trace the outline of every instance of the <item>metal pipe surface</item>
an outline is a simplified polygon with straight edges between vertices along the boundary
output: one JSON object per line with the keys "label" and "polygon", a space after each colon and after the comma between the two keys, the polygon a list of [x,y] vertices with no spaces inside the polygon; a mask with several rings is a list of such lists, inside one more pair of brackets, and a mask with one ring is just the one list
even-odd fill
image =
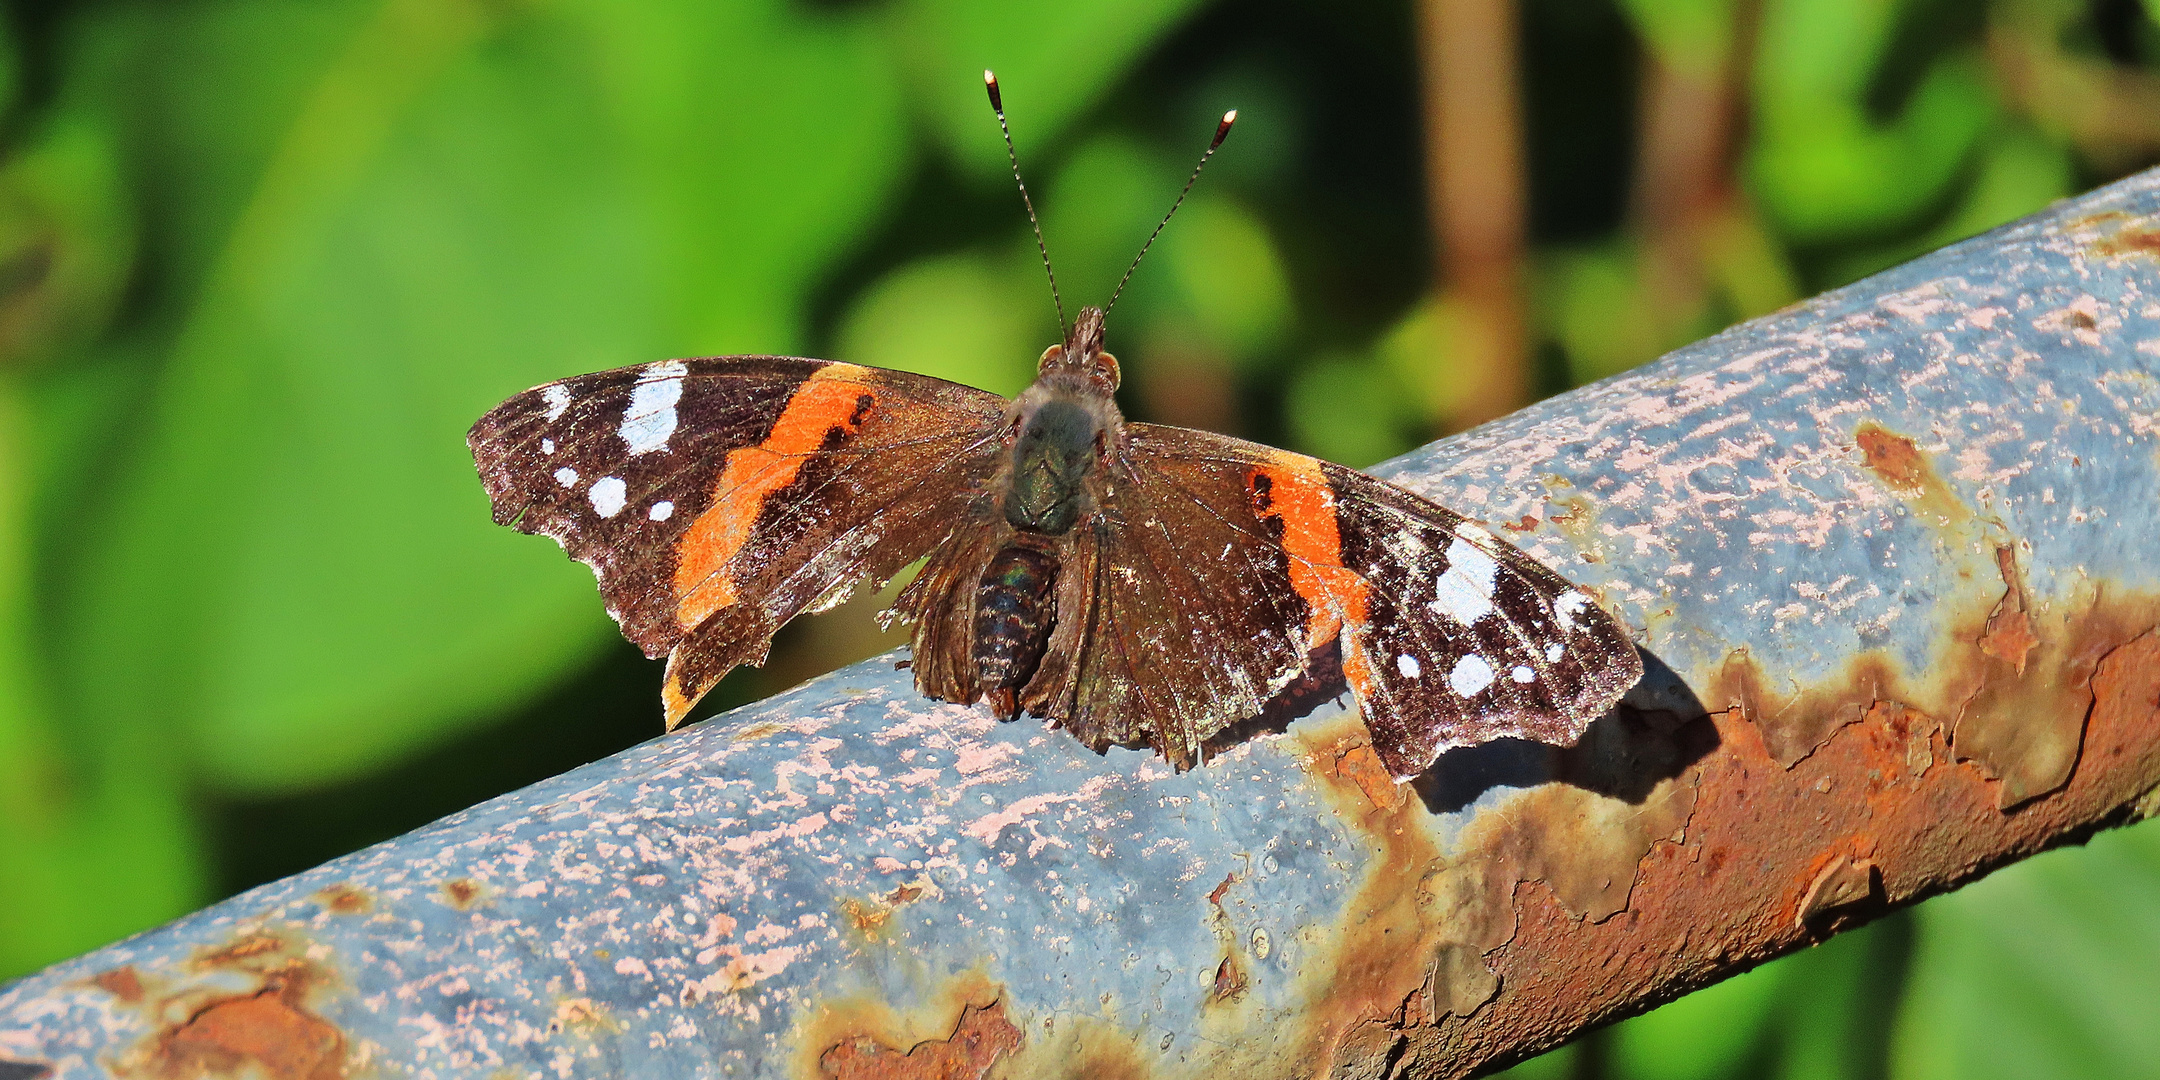
{"label": "metal pipe surface", "polygon": [[1525,1055],[2041,850],[2160,806],[2160,545],[2160,171],[2135,177],[1409,455],[1380,472],[1473,515],[1603,596],[1652,658],[1647,682],[1571,751],[1510,743],[1451,753],[1413,786],[1392,785],[1354,717],[1331,705],[1181,775],[1141,752],[1090,753],[1061,732],[921,699],[889,659],[854,666],[13,983],[0,996],[0,1075],[539,1076],[1448,1076]]}

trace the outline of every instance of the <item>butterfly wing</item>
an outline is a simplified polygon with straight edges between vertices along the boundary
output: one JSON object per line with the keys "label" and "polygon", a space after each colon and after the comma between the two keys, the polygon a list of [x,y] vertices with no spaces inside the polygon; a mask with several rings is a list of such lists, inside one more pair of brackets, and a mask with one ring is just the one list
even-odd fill
{"label": "butterfly wing", "polygon": [[1154,743],[1174,762],[1189,763],[1208,736],[1251,716],[1302,672],[1316,650],[1337,645],[1346,681],[1361,704],[1377,753],[1397,778],[1415,776],[1444,749],[1511,736],[1567,745],[1641,676],[1640,660],[1622,628],[1562,577],[1448,509],[1364,474],[1304,456],[1203,432],[1132,424],[1094,534],[1060,574],[1059,620],[1042,673],[1027,689],[1030,709],[1059,720],[1093,745]]}
{"label": "butterfly wing", "polygon": [[795,614],[837,605],[864,579],[887,579],[944,539],[979,496],[978,487],[996,465],[1005,398],[924,376],[810,359],[744,356],[668,361],[561,380],[516,395],[481,418],[467,436],[498,523],[558,540],[570,556],[593,567],[610,615],[648,656],[670,656],[663,695],[670,729],[730,668],[764,661],[773,633]]}

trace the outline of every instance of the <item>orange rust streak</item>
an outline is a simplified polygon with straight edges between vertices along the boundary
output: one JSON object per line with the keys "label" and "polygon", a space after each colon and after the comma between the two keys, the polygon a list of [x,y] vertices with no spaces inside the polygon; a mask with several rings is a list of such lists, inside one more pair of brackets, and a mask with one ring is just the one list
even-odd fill
{"label": "orange rust streak", "polygon": [[[1283,546],[1289,557],[1290,584],[1310,609],[1307,632],[1310,648],[1317,648],[1337,639],[1345,622],[1357,627],[1366,619],[1367,584],[1362,577],[1342,566],[1341,541],[1333,491],[1314,459],[1283,453],[1263,470],[1272,483],[1270,511],[1284,522]],[[1343,638],[1342,667],[1349,686],[1363,700],[1373,684],[1370,666],[1352,637]]]}
{"label": "orange rust streak", "polygon": [[818,370],[797,389],[763,443],[734,450],[728,454],[710,507],[693,523],[682,539],[674,584],[679,599],[677,623],[686,630],[697,626],[713,613],[738,601],[736,578],[730,564],[749,544],[757,521],[769,497],[793,482],[808,459],[836,428],[852,433],[860,426],[854,416],[859,398],[876,392],[863,377],[864,368],[835,363]]}

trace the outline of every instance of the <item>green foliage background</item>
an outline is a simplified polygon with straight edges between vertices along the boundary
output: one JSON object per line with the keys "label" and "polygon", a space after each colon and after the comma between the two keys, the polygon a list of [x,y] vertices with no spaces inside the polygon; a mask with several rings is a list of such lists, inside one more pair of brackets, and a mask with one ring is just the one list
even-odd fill
{"label": "green foliage background", "polygon": [[[1241,109],[1241,128],[1134,284],[1115,328],[1137,415],[1222,428],[1363,466],[1431,436],[1448,403],[1450,310],[1429,296],[1411,11],[1405,3],[974,0],[117,0],[9,5],[0,43],[0,976],[27,971],[655,734],[657,670],[619,642],[586,575],[550,545],[493,528],[461,440],[472,418],[511,392],[557,376],[657,358],[736,351],[801,352],[933,373],[1010,393],[1056,329],[978,78],[997,67],[1068,299],[1103,299],[1226,106]],[[2154,159],[2160,117],[2107,111],[2125,99],[2150,104],[2160,30],[2138,0],[1523,0],[1540,375],[1546,391],[1615,372],[1704,333],[2001,222]],[[2148,825],[2010,868],[1967,890],[1726,983],[1522,1067],[1525,1074],[1643,1078],[2160,1076],[2160,834]],[[1701,243],[1708,288],[1679,306],[1658,301],[1628,199],[1638,84],[1652,66],[1695,71],[1736,63],[1747,111],[1739,212]],[[774,664],[723,686],[720,703],[745,700],[884,647],[859,606],[788,630]],[[2041,55],[2040,92],[2004,58]]]}

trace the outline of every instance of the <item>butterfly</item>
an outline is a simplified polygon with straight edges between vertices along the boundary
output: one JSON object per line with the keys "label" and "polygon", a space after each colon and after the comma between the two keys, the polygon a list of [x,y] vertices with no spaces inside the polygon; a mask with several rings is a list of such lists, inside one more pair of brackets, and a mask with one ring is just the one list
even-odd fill
{"label": "butterfly", "polygon": [[[594,570],[609,613],[647,656],[668,658],[662,697],[669,730],[733,667],[762,664],[779,626],[923,563],[892,609],[913,628],[911,668],[926,697],[1050,719],[1091,748],[1150,747],[1181,769],[1201,762],[1213,738],[1242,723],[1331,661],[1359,705],[1376,754],[1398,780],[1421,774],[1444,749],[1506,737],[1570,745],[1643,674],[1626,630],[1569,581],[1454,511],[1366,474],[1314,458],[1209,432],[1125,421],[1115,401],[1121,367],[1104,346],[1105,308],[1087,307],[1039,360],[1037,380],[1014,400],[933,377],[830,361],[782,356],[723,356],[658,362],[551,382],[512,397],[479,419],[467,437],[498,523],[552,538]],[[1226,115],[1208,152],[1219,146],[1235,114]],[[995,78],[985,74],[1002,125]]]}

